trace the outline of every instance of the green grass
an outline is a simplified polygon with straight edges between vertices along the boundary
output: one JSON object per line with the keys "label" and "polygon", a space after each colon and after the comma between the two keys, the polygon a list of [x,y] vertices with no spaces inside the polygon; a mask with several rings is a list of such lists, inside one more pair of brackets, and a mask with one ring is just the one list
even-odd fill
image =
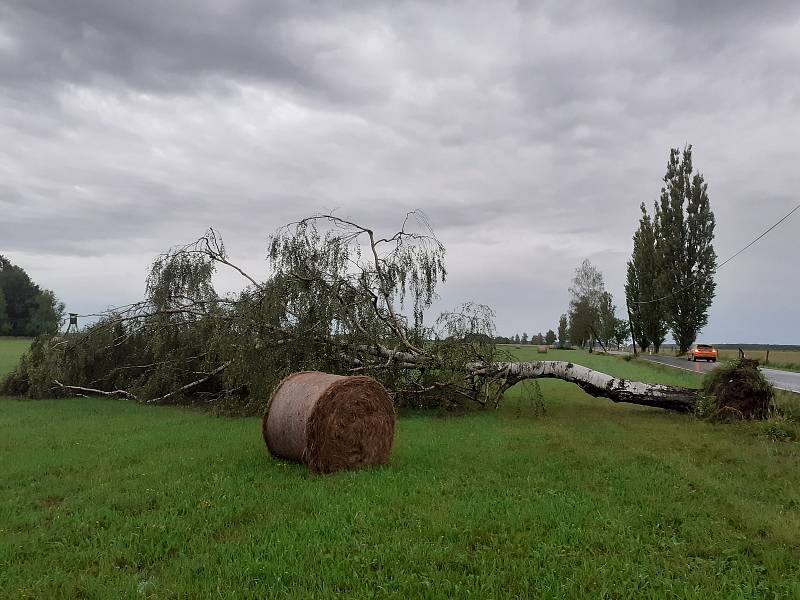
{"label": "green grass", "polygon": [[23,353],[29,348],[32,340],[29,338],[22,338],[0,337],[0,378],[12,370],[18,362]]}
{"label": "green grass", "polygon": [[[11,598],[241,598],[368,597],[423,598],[572,597],[733,598],[800,597],[800,444],[774,441],[754,427],[714,425],[686,416],[590,398],[573,385],[558,381],[541,381],[547,412],[539,418],[516,389],[499,413],[473,413],[452,419],[414,413],[400,418],[391,464],[381,468],[316,477],[300,466],[270,459],[264,450],[258,419],[217,418],[185,409],[146,406],[110,399],[0,401],[0,596]],[[648,376],[640,378],[668,383],[672,374],[615,358],[568,353],[575,362]]]}

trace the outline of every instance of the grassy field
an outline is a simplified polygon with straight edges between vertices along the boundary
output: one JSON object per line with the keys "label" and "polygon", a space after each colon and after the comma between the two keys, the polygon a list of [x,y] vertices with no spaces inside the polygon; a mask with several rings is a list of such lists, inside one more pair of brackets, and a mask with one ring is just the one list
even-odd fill
{"label": "grassy field", "polygon": [[22,354],[27,350],[31,343],[31,338],[22,338],[0,337],[0,377],[12,370],[19,360]]}
{"label": "grassy field", "polygon": [[[325,598],[340,595],[363,598],[535,597],[540,598],[735,598],[800,597],[800,443],[773,440],[757,425],[712,425],[687,416],[589,398],[575,386],[558,381],[541,381],[547,413],[540,415],[516,389],[501,411],[446,418],[417,413],[400,417],[392,463],[382,468],[315,477],[299,466],[270,459],[265,453],[258,419],[215,418],[185,409],[143,406],[110,399],[0,401],[0,588],[3,598]],[[623,376],[668,383],[698,384],[696,375],[608,357],[566,351],[547,353]]]}
{"label": "grassy field", "polygon": [[[800,351],[772,350],[769,351],[769,361],[766,360],[766,350],[759,349],[757,350],[745,350],[745,353],[748,358],[758,359],[761,365],[776,368],[794,370],[800,371]],[[738,350],[734,349],[718,349],[718,356],[722,359],[733,359],[738,358]]]}

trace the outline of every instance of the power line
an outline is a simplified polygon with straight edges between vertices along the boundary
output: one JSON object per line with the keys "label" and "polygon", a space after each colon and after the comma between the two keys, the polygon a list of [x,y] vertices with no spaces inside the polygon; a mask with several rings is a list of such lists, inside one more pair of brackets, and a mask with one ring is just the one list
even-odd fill
{"label": "power line", "polygon": [[800,203],[778,221],[745,246],[733,255],[718,265],[717,270],[732,260],[737,256],[749,248],[774,229],[800,208]]}
{"label": "power line", "polygon": [[[787,219],[800,208],[800,203],[780,219],[738,251],[721,263],[716,265],[717,270],[726,265],[739,255],[748,249]],[[643,305],[661,301],[683,292],[692,287],[698,282],[696,280],[684,287],[659,298],[646,301],[637,301],[633,304]]]}

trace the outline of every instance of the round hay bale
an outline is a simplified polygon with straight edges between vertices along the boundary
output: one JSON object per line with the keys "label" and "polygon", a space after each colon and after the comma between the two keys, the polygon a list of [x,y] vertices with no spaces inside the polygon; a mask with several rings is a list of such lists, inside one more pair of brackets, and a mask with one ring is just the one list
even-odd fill
{"label": "round hay bale", "polygon": [[264,440],[271,455],[304,463],[314,472],[328,473],[343,469],[387,463],[393,442],[395,423],[395,410],[391,399],[382,385],[370,377],[333,375],[315,371],[293,373],[279,383],[273,393],[262,426]]}
{"label": "round hay bale", "polygon": [[538,345],[537,348],[537,353],[547,353],[548,351],[548,346],[544,345]]}

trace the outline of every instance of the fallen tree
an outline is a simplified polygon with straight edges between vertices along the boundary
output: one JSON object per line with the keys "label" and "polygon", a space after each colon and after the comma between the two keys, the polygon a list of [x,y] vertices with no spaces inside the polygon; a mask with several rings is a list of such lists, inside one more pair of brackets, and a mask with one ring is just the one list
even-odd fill
{"label": "fallen tree", "polygon": [[468,368],[474,375],[502,378],[509,387],[525,379],[553,378],[575,383],[588,394],[594,397],[602,397],[617,402],[628,403],[661,408],[681,412],[693,412],[697,403],[699,390],[691,388],[636,382],[614,377],[570,362],[560,361],[533,361],[531,362],[509,362],[484,365],[478,363],[468,364]]}
{"label": "fallen tree", "polygon": [[[295,370],[316,370],[339,374],[367,374],[381,381],[399,406],[445,406],[470,402],[486,407],[498,407],[505,391],[523,379],[556,378],[577,384],[589,394],[612,400],[689,413],[697,402],[697,390],[621,380],[573,363],[545,361],[515,363],[495,344],[494,315],[489,307],[469,302],[428,324],[425,319],[439,284],[445,281],[444,249],[420,213],[409,213],[397,233],[381,237],[371,229],[334,215],[319,215],[282,227],[268,241],[269,275],[259,280],[231,261],[220,236],[212,229],[192,244],[171,249],[153,262],[143,301],[94,315],[98,320],[75,335],[39,339],[2,387],[5,393],[36,397],[96,393],[155,403],[203,402],[232,412],[260,414],[276,383]],[[211,279],[219,267],[230,268],[242,276],[246,286],[237,294],[219,295]]]}

